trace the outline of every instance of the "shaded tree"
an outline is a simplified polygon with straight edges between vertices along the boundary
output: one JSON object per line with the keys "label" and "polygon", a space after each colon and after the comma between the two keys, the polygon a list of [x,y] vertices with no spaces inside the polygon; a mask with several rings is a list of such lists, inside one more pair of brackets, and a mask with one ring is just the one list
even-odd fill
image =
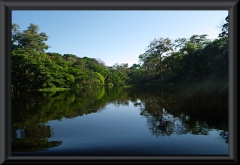
{"label": "shaded tree", "polygon": [[163,56],[170,52],[172,49],[172,43],[170,39],[168,38],[158,38],[160,39],[155,39],[152,41],[151,41],[149,46],[145,53],[139,56],[141,62],[142,60],[143,64],[143,67],[144,65],[147,69],[148,70],[148,74],[150,73],[150,69],[154,69],[154,71],[155,73],[160,75],[160,81],[164,80],[163,79],[161,72],[162,74],[162,64]]}
{"label": "shaded tree", "polygon": [[219,35],[219,37],[223,37],[227,36],[228,37],[229,23],[229,17],[228,15],[225,19],[226,23],[222,25],[222,31]]}

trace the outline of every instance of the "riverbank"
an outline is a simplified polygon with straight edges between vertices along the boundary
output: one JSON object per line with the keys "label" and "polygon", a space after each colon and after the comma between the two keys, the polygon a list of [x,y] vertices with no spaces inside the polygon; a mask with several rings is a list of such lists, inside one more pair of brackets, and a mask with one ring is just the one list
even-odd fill
{"label": "riverbank", "polygon": [[[220,93],[224,93],[224,92],[228,91],[228,83],[227,81],[223,81],[219,80],[217,81],[211,81],[193,82],[189,83],[185,82],[169,83],[154,82],[150,83],[133,84],[121,86],[121,87],[126,88],[135,88],[154,89],[162,89],[172,91],[184,91],[188,93],[192,91],[198,91],[207,92],[212,91]],[[55,91],[63,91],[77,89],[81,89],[99,87],[99,86],[83,86],[85,87],[75,88],[46,88],[38,89],[26,90],[29,91],[38,91],[42,92]],[[114,86],[101,86],[102,87],[111,88],[113,87],[114,89]]]}
{"label": "riverbank", "polygon": [[184,91],[187,93],[191,92],[192,91],[196,91],[207,92],[211,91],[219,93],[223,93],[227,91],[228,91],[228,82],[226,81],[216,80],[218,81],[208,81],[196,82],[186,83],[182,82],[172,83],[163,83],[157,82],[151,83],[135,84],[127,86],[125,87],[132,88],[149,88],[153,89],[155,88],[173,91]]}
{"label": "riverbank", "polygon": [[61,91],[70,90],[73,88],[44,88],[42,89],[37,89],[34,91],[40,91],[44,92],[51,91]]}

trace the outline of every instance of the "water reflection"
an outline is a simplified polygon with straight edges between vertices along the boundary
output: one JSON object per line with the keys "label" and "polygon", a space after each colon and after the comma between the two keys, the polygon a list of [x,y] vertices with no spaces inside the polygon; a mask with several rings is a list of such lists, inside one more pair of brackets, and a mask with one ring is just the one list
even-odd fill
{"label": "water reflection", "polygon": [[190,94],[185,92],[181,92],[175,93],[169,91],[167,92],[160,91],[158,92],[147,89],[142,97],[141,101],[144,106],[141,107],[141,114],[147,118],[148,127],[156,137],[165,135],[169,136],[174,133],[179,134],[186,134],[188,133],[196,135],[208,135],[208,132],[214,129],[220,130],[219,135],[224,139],[227,144],[228,140],[228,104],[227,102],[228,98],[227,93],[221,93],[216,91],[212,91],[209,93],[200,89]]}
{"label": "water reflection", "polygon": [[58,146],[65,142],[59,141],[49,141],[48,139],[54,136],[54,132],[51,130],[51,126],[46,124],[51,120],[57,120],[61,121],[64,117],[71,119],[80,116],[103,111],[106,106],[111,103],[117,106],[129,106],[131,102],[135,107],[139,108],[139,114],[145,118],[149,130],[155,137],[164,136],[170,136],[175,133],[180,135],[183,134],[208,135],[209,131],[213,130],[219,130],[220,137],[224,139],[227,144],[228,140],[227,118],[228,114],[227,92],[216,93],[218,91],[211,91],[211,93],[199,90],[191,93],[179,90],[153,89],[149,88],[145,89],[131,88],[91,88],[80,90],[75,90],[56,92],[36,92],[16,93],[12,95],[12,151],[39,151]]}
{"label": "water reflection", "polygon": [[52,134],[51,129],[50,131],[50,126],[40,125],[34,126],[34,125],[31,127],[26,127],[18,130],[12,129],[12,151],[37,151],[46,150],[49,148],[55,147],[61,145],[62,143],[62,141],[51,141],[49,142],[47,138],[50,138]]}

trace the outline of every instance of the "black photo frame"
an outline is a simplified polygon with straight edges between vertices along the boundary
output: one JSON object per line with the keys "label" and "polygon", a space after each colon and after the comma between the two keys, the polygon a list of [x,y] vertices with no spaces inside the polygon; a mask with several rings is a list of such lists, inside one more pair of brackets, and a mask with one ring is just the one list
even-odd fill
{"label": "black photo frame", "polygon": [[[195,163],[226,164],[238,164],[238,122],[237,118],[238,110],[237,99],[238,95],[237,91],[238,87],[238,71],[237,58],[239,54],[239,40],[238,36],[239,32],[239,0],[144,0],[65,0],[0,0],[0,147],[0,164],[27,164],[52,163],[60,164],[95,163],[112,163],[116,162],[131,163],[143,163],[145,160],[148,163],[181,163],[191,164]],[[228,10],[229,16],[229,99],[229,108],[228,112],[229,116],[229,156],[169,156],[131,157],[51,157],[43,157],[11,156],[11,95],[10,93],[11,81],[11,13],[12,10]]]}

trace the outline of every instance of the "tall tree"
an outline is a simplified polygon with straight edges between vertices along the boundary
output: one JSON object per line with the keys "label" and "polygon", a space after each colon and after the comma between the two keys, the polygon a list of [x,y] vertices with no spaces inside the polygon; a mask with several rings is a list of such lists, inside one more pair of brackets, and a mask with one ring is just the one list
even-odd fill
{"label": "tall tree", "polygon": [[220,37],[228,36],[229,24],[229,16],[228,16],[225,18],[226,22],[226,23],[222,25],[222,33],[219,34],[219,38]]}
{"label": "tall tree", "polygon": [[27,30],[21,31],[19,25],[15,24],[12,25],[12,40],[13,48],[18,47],[25,50],[29,52],[36,52],[38,51],[43,52],[49,48],[49,46],[44,42],[48,40],[48,37],[45,32],[43,32],[39,33],[39,26],[32,23],[31,23]]}
{"label": "tall tree", "polygon": [[[12,84],[14,89],[23,88],[39,88],[44,87],[45,82],[50,80],[49,75],[49,71],[46,67],[44,61],[48,58],[44,51],[49,47],[45,42],[48,38],[44,32],[38,33],[39,29],[37,25],[32,24],[26,29],[28,30],[21,31],[19,25],[13,23],[12,28]],[[39,78],[42,77],[43,79]]]}
{"label": "tall tree", "polygon": [[183,60],[183,64],[181,64],[185,67],[183,69],[185,73],[185,74],[189,74],[189,79],[191,80],[195,79],[196,75],[196,66],[199,65],[199,59],[202,51],[205,47],[211,43],[211,39],[207,39],[207,35],[205,34],[201,35],[192,35],[189,39],[183,38],[176,39],[174,45],[176,49],[179,49],[178,52],[180,56],[181,56]]}
{"label": "tall tree", "polygon": [[146,68],[150,68],[150,67],[155,69],[156,73],[160,75],[160,79],[161,81],[163,80],[162,73],[162,64],[163,56],[170,52],[170,51],[174,49],[172,49],[172,41],[168,38],[158,38],[160,39],[155,39],[152,41],[150,43],[148,47],[148,48],[144,54],[139,56],[140,60],[145,63],[143,65],[148,67]]}

